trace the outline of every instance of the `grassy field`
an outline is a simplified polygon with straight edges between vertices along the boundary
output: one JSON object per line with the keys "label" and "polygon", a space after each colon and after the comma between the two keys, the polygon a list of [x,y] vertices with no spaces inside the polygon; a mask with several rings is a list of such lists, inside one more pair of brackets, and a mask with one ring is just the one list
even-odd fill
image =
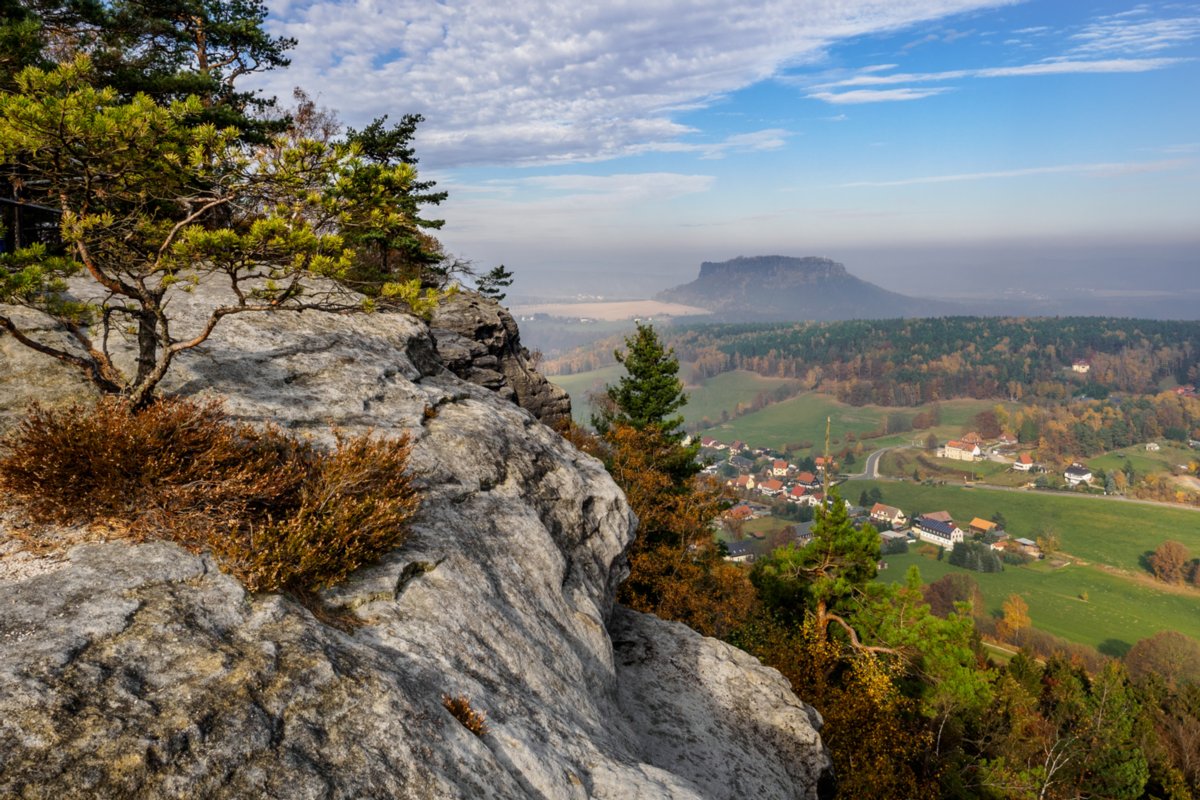
{"label": "grassy field", "polygon": [[1078,559],[1142,573],[1141,558],[1167,538],[1182,542],[1191,553],[1200,555],[1200,511],[1149,505],[1093,496],[1029,491],[1007,491],[955,486],[927,486],[906,482],[850,481],[843,489],[844,496],[853,500],[866,488],[879,487],[885,502],[911,513],[947,509],[960,524],[968,523],[974,517],[988,518],[1000,511],[1006,519],[1009,533],[1016,537],[1033,538],[1039,529],[1051,529],[1059,536],[1062,551]]}
{"label": "grassy field", "polygon": [[[801,441],[810,441],[818,445],[823,442],[826,417],[832,417],[832,434],[836,444],[844,444],[846,434],[851,432],[858,436],[878,430],[888,414],[902,414],[910,418],[926,408],[890,408],[878,406],[849,406],[825,394],[805,393],[793,399],[772,405],[762,410],[709,429],[706,433],[724,441],[740,439],[755,447],[779,447]],[[931,430],[912,431],[871,439],[864,442],[864,448],[870,450],[922,440],[931,432],[942,441],[960,435],[973,416],[996,405],[994,401],[954,400],[940,403],[941,423]]]}
{"label": "grassy field", "polygon": [[[1091,645],[1110,655],[1121,655],[1135,642],[1163,630],[1173,630],[1200,640],[1200,592],[1176,593],[1130,580],[1094,567],[1073,564],[1051,569],[1044,561],[1025,567],[1006,566],[1002,573],[968,573],[979,585],[989,614],[998,615],[1005,598],[1014,593],[1021,595],[1029,605],[1031,621],[1035,627],[1066,639]],[[888,569],[879,573],[878,581],[901,582],[909,565],[917,565],[924,581],[931,582],[951,572],[964,570],[911,551],[908,555],[886,557]]]}
{"label": "grassy field", "polygon": [[[770,392],[794,382],[786,379],[767,378],[745,371],[734,371],[717,375],[702,383],[688,385],[685,390],[689,398],[688,404],[682,409],[686,423],[699,422],[707,417],[711,420],[719,420],[723,411],[733,414],[739,403],[750,404],[760,392]],[[568,376],[552,376],[549,380],[565,389],[572,397],[573,415],[576,420],[585,424],[590,420],[591,408],[586,399],[589,392],[600,390],[607,384],[616,383],[625,372],[622,366],[616,364],[603,368]],[[681,364],[680,374],[686,381],[692,377],[692,370],[688,364]]]}
{"label": "grassy field", "polygon": [[1123,469],[1127,460],[1139,477],[1169,471],[1176,465],[1185,465],[1200,457],[1200,452],[1177,446],[1165,445],[1158,452],[1147,452],[1143,444],[1111,452],[1099,457],[1086,460],[1091,469],[1101,469],[1106,471]]}
{"label": "grassy field", "polygon": [[879,471],[883,476],[910,478],[915,468],[923,477],[936,478],[952,482],[963,482],[965,475],[967,480],[981,480],[989,484],[1014,487],[1021,486],[1031,482],[1032,478],[1030,474],[1012,470],[1009,464],[987,460],[968,463],[951,459],[938,458],[932,453],[916,448],[905,447],[888,451],[880,460]]}
{"label": "grassy field", "polygon": [[732,415],[739,403],[750,404],[760,392],[771,392],[795,383],[787,379],[763,377],[749,371],[733,371],[716,375],[697,385],[687,385],[688,403],[682,410],[687,423],[701,422],[706,417],[715,422],[720,419],[722,411],[727,411]]}
{"label": "grassy field", "polygon": [[709,429],[706,433],[725,442],[739,439],[754,447],[767,447],[780,448],[786,445],[806,441],[816,444],[824,441],[826,417],[834,418],[833,437],[840,442],[847,432],[861,434],[876,430],[884,416],[878,407],[854,407],[846,405],[826,395],[807,393],[795,398],[771,405],[761,410]]}

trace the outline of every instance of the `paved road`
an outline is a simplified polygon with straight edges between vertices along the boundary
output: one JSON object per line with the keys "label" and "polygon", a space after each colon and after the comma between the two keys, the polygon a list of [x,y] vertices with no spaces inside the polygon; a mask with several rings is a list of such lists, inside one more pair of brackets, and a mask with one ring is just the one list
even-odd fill
{"label": "paved road", "polygon": [[881,480],[891,480],[891,479],[880,476],[878,472],[878,464],[880,459],[884,453],[893,448],[883,448],[873,452],[869,455],[864,463],[864,468],[862,472],[854,473],[843,473],[840,477],[844,480],[860,479]]}

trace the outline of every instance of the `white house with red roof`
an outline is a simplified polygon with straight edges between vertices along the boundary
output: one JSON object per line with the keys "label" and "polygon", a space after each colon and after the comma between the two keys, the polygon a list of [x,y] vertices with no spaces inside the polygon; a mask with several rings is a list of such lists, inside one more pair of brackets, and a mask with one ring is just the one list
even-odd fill
{"label": "white house with red roof", "polygon": [[770,479],[759,484],[759,491],[763,494],[769,496],[775,496],[782,493],[784,489],[783,483],[777,479]]}
{"label": "white house with red roof", "polygon": [[952,440],[939,450],[938,455],[948,459],[967,461],[976,461],[982,454],[978,445],[969,442],[958,440]]}

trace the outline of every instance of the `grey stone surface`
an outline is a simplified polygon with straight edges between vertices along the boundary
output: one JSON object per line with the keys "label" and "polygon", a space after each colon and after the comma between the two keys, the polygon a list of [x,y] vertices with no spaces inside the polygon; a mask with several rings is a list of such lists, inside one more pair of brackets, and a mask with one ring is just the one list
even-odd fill
{"label": "grey stone surface", "polygon": [[498,303],[471,293],[460,293],[443,304],[435,313],[431,326],[439,352],[448,368],[461,378],[486,387],[517,403],[543,422],[553,427],[571,421],[570,399],[565,391],[551,383],[532,367],[529,352],[521,346],[518,327],[511,314]]}
{"label": "grey stone surface", "polygon": [[[599,462],[580,453],[521,409],[443,369],[426,325],[404,314],[336,315],[309,313],[229,317],[204,347],[181,358],[165,389],[223,398],[232,416],[251,422],[271,421],[328,443],[333,429],[413,436],[412,467],[425,493],[422,511],[405,546],[327,594],[328,603],[351,610],[364,624],[350,633],[328,626],[285,597],[247,594],[209,560],[168,544],[90,543],[44,558],[1,546],[0,601],[0,797],[55,798],[609,798],[814,797],[828,762],[809,714],[777,675],[738,651],[674,625],[612,608],[634,522],[626,502]],[[490,733],[477,738],[451,717],[440,702],[444,694],[465,695],[487,716]],[[185,328],[211,300],[202,294],[180,297],[173,310]],[[10,358],[3,365],[5,386],[24,385]],[[12,518],[0,516],[0,543],[9,539]]]}

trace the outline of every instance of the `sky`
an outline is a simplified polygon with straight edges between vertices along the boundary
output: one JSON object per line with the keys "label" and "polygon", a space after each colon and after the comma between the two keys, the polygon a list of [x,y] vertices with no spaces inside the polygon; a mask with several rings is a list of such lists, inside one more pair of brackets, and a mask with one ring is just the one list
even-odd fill
{"label": "sky", "polygon": [[269,30],[298,39],[290,68],[259,76],[258,88],[286,99],[297,84],[355,127],[381,115],[423,114],[416,143],[421,173],[451,195],[434,215],[447,221],[439,237],[449,251],[485,270],[502,262],[518,276],[513,294],[550,297],[581,293],[637,298],[694,278],[702,261],[763,254],[820,255],[843,262],[851,272],[895,291],[947,295],[1038,284],[1106,289],[1179,287],[1200,291],[1200,3],[1049,0],[719,0],[488,0],[269,0]]}

